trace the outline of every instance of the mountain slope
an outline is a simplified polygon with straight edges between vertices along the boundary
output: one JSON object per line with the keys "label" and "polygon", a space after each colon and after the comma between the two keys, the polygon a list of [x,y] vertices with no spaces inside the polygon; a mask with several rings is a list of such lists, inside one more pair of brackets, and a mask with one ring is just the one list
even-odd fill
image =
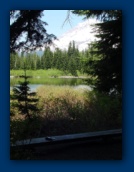
{"label": "mountain slope", "polygon": [[56,48],[59,48],[63,50],[63,49],[67,49],[68,47],[69,42],[73,41],[74,40],[76,45],[80,51],[81,51],[87,48],[88,47],[88,43],[89,43],[94,40],[95,40],[95,37],[93,32],[92,34],[93,30],[93,28],[94,27],[90,26],[96,23],[96,20],[92,19],[90,19],[78,24],[77,26],[71,29],[56,40],[52,43],[55,45],[51,46],[52,51],[53,50]]}

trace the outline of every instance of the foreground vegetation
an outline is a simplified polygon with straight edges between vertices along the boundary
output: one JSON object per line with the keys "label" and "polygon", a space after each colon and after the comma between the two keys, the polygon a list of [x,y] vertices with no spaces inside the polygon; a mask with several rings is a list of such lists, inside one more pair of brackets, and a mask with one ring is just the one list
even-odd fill
{"label": "foreground vegetation", "polygon": [[59,135],[73,133],[87,132],[94,131],[111,129],[120,128],[121,126],[121,102],[117,99],[97,93],[93,92],[89,92],[81,90],[76,90],[71,87],[49,86],[43,86],[38,89],[37,94],[39,98],[38,107],[40,110],[37,114],[33,114],[33,118],[32,122],[25,118],[24,116],[17,113],[17,109],[11,108],[12,114],[14,114],[11,118],[11,138],[13,142],[18,140],[35,137],[41,137],[55,135]]}
{"label": "foreground vegetation", "polygon": [[[117,97],[116,99],[108,96],[93,92],[89,92],[82,90],[76,90],[71,87],[67,86],[63,87],[57,86],[43,86],[38,89],[37,94],[39,98],[38,107],[39,111],[37,114],[33,113],[31,120],[22,115],[20,115],[17,109],[13,108],[12,103],[11,104],[11,110],[14,115],[10,117],[10,130],[11,144],[15,143],[18,140],[22,140],[32,138],[49,136],[58,135],[78,133],[84,132],[88,132],[104,130],[113,129],[117,129],[122,127],[121,103]],[[38,157],[34,157],[33,151],[29,150],[19,150],[15,151],[11,149],[11,159],[35,159]]]}

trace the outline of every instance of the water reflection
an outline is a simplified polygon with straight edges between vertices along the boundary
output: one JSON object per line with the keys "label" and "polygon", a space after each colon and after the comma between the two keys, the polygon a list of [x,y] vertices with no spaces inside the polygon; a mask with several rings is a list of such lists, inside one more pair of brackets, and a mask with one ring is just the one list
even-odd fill
{"label": "water reflection", "polygon": [[[37,89],[38,88],[43,85],[50,85],[65,86],[72,86],[76,89],[82,89],[91,90],[91,86],[90,88],[86,83],[85,79],[77,78],[40,78],[38,79],[34,78],[30,78],[29,81],[30,82],[29,86],[31,91],[36,91]],[[12,89],[14,85],[18,85],[19,83],[19,81],[23,81],[23,79],[17,78],[13,78],[11,79],[10,80],[10,90]]]}

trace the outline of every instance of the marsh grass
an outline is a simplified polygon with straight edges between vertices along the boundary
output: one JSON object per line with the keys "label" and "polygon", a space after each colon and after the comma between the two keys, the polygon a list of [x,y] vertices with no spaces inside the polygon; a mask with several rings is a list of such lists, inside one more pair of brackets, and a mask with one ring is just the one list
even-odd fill
{"label": "marsh grass", "polygon": [[32,123],[28,121],[20,115],[17,115],[17,111],[15,116],[11,118],[11,135],[13,141],[18,140],[25,139],[23,138],[42,137],[56,135],[71,134],[76,133],[96,131],[102,130],[122,128],[122,114],[121,103],[117,98],[113,98],[106,95],[101,94],[91,91],[89,92],[81,90],[76,90],[70,86],[42,86],[37,90],[37,94],[39,98],[38,106],[40,110],[39,114],[34,114]]}

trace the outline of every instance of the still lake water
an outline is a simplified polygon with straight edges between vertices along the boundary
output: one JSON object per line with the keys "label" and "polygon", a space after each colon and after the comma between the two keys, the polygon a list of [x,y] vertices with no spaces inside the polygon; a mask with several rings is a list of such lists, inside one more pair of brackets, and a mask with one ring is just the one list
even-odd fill
{"label": "still lake water", "polygon": [[[40,86],[47,85],[63,86],[70,86],[74,88],[75,89],[77,89],[90,90],[88,91],[92,90],[90,86],[88,85],[87,84],[85,79],[77,78],[37,78],[39,79],[35,78],[31,78],[29,79],[30,83],[29,86],[31,91],[36,91]],[[19,81],[23,81],[23,79],[17,78],[10,78],[10,90],[12,89],[14,85],[18,85]]]}

